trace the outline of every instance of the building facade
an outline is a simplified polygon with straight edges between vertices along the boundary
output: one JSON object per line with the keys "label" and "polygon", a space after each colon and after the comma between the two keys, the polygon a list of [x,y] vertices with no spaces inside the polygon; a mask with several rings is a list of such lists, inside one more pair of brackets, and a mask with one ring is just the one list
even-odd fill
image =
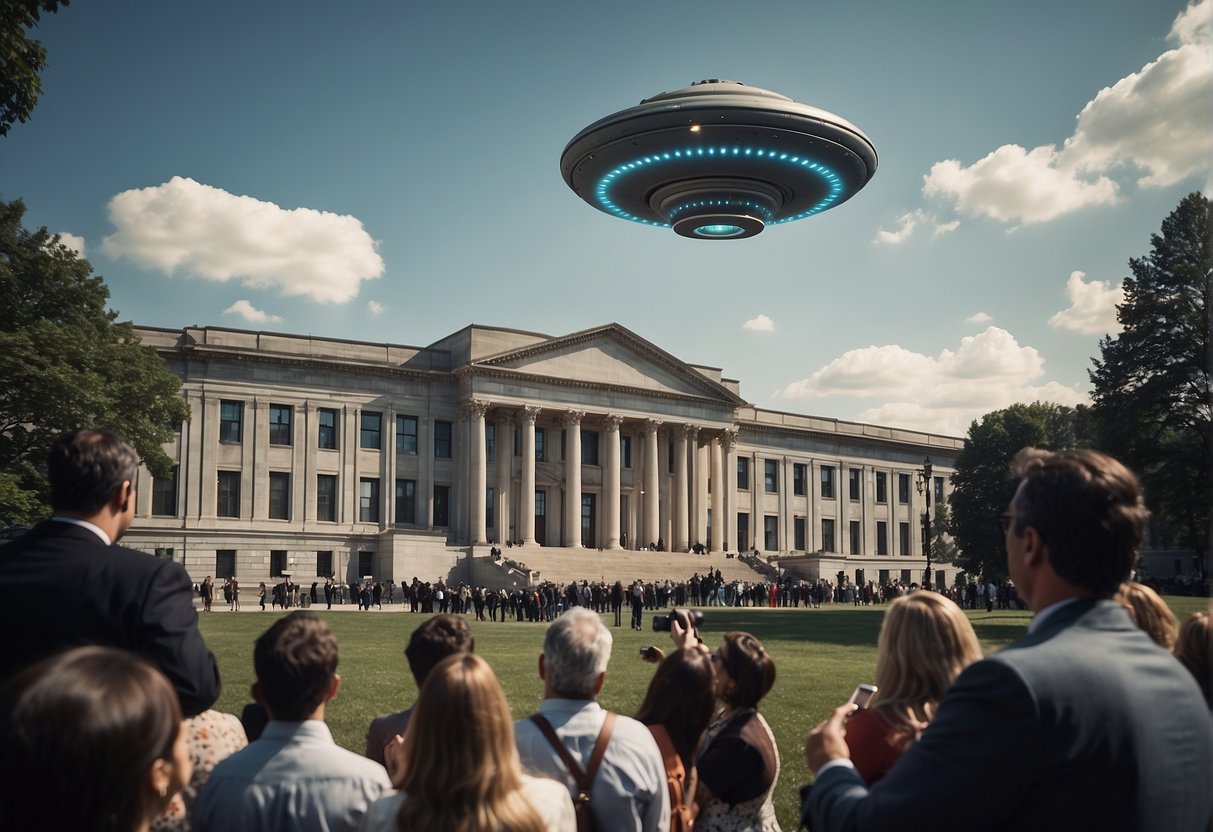
{"label": "building facade", "polygon": [[[559,337],[472,325],[424,348],[206,327],[136,329],[144,343],[156,347],[181,382],[192,415],[169,452],[177,464],[172,478],[139,473],[137,519],[125,540],[129,545],[182,561],[193,577],[238,575],[243,586],[289,574],[301,584],[331,575],[351,583],[363,576],[399,581],[449,571],[491,544],[602,549],[608,563],[611,551],[642,548],[758,552],[801,574],[859,581],[921,581],[926,564],[922,521],[928,507],[944,500],[961,439],[755,408],[720,370],[687,364],[615,323]],[[939,566],[933,579],[951,581],[955,567]],[[934,467],[929,482],[922,474],[927,456]]]}

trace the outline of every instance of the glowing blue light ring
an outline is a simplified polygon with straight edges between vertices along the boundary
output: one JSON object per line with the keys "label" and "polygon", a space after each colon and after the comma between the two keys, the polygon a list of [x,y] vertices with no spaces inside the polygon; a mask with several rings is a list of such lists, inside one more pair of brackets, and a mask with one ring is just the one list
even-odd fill
{"label": "glowing blue light ring", "polygon": [[829,192],[811,208],[795,215],[775,220],[772,224],[781,224],[806,218],[829,208],[841,197],[843,189],[842,180],[832,168],[808,158],[786,152],[737,146],[714,147],[687,148],[650,154],[616,166],[601,177],[595,187],[595,198],[603,211],[620,218],[646,225],[665,228],[671,227],[670,223],[657,222],[632,214],[616,205],[609,196],[610,186],[630,172],[654,164],[670,161],[674,162],[705,157],[746,157],[781,162],[808,170],[824,179]]}
{"label": "glowing blue light ring", "polygon": [[676,221],[684,212],[700,208],[727,208],[738,207],[759,214],[766,223],[770,223],[773,213],[769,207],[753,200],[747,200],[723,198],[719,199],[698,200],[681,204],[667,213],[672,221]]}

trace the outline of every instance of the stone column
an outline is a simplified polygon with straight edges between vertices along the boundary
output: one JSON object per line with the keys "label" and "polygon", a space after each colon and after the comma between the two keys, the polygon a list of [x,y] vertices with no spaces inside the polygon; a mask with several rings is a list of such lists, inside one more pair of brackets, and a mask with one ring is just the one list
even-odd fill
{"label": "stone column", "polygon": [[[302,511],[298,511],[298,506],[292,513],[293,518],[302,517],[306,524],[317,520],[317,509],[316,504],[318,487],[317,478],[318,438],[318,405],[309,400],[296,410],[303,420],[303,430],[294,432],[296,437],[302,437],[301,442],[296,445],[296,452],[302,450],[302,466],[298,462],[300,456],[296,455],[296,471],[303,470]],[[296,494],[300,494],[300,489],[296,488]]]}
{"label": "stone column", "polygon": [[620,535],[621,469],[620,428],[622,417],[608,414],[605,418],[606,434],[605,463],[603,469],[603,491],[605,526],[604,524],[605,548],[609,550],[621,549]]}
{"label": "stone column", "polygon": [[644,495],[643,518],[643,537],[640,542],[643,547],[655,544],[659,535],[659,513],[660,509],[659,490],[659,458],[657,433],[662,421],[650,419],[645,421],[643,430],[644,444]]}
{"label": "stone column", "polygon": [[674,518],[671,551],[687,552],[690,548],[688,458],[688,442],[692,428],[688,425],[680,425],[674,429],[675,445],[675,476],[673,502],[673,510]]}
{"label": "stone column", "polygon": [[704,446],[699,443],[700,428],[692,426],[690,436],[693,449],[693,504],[692,509],[695,541],[706,545],[708,538],[707,518],[709,501],[710,453],[710,446]]}
{"label": "stone column", "polygon": [[736,484],[736,475],[737,465],[736,458],[737,430],[728,428],[721,436],[722,454],[722,514],[723,551],[727,551],[736,547],[736,518],[738,503]]}
{"label": "stone column", "polygon": [[269,499],[268,442],[268,422],[269,400],[256,398],[244,410],[252,412],[252,453],[245,451],[242,469],[242,498],[241,517],[248,517],[244,506],[249,504],[247,494],[252,495],[251,508],[251,515],[254,520],[263,520],[268,518]]}
{"label": "stone column", "polygon": [[470,436],[470,459],[471,481],[468,503],[470,522],[471,544],[476,545],[487,544],[486,519],[485,509],[487,489],[485,417],[488,407],[486,402],[474,400],[468,403],[467,408]]}
{"label": "stone column", "polygon": [[191,517],[213,519],[217,513],[217,469],[216,458],[219,445],[219,399],[191,391],[188,396],[191,406],[191,413],[199,424],[190,424],[189,459],[189,484],[186,512]]}
{"label": "stone column", "polygon": [[533,406],[524,406],[522,413],[522,428],[523,440],[522,444],[520,522],[520,537],[525,546],[536,544],[534,527],[535,515],[535,423],[541,408]]}
{"label": "stone column", "polygon": [[584,415],[583,411],[569,411],[563,420],[566,432],[564,471],[565,475],[563,546],[572,547],[581,547],[581,478],[582,474],[581,461],[581,422]]}
{"label": "stone column", "polygon": [[512,460],[513,456],[514,424],[512,414],[501,413],[497,423],[496,444],[496,478],[495,509],[496,541],[499,546],[504,546],[506,541],[510,539],[510,489],[512,481]]}
{"label": "stone column", "polygon": [[723,470],[722,443],[720,437],[711,439],[710,448],[711,482],[711,535],[712,539],[711,548],[713,552],[728,551],[728,542],[723,515],[725,510],[724,496],[726,479]]}

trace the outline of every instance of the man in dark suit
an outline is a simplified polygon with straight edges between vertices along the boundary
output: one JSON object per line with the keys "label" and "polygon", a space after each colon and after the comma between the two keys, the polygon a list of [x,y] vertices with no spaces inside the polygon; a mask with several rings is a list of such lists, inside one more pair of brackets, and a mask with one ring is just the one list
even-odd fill
{"label": "man in dark suit", "polygon": [[856,706],[842,705],[810,734],[805,750],[809,768],[818,775],[805,800],[803,816],[812,832],[976,829],[1152,830],[1175,832],[1204,830],[1213,812],[1213,724],[1197,686],[1183,667],[1134,626],[1125,611],[1110,597],[1131,572],[1148,518],[1136,477],[1118,462],[1094,451],[1045,452],[1027,448],[1015,459],[1020,485],[1003,520],[1010,578],[1036,616],[1025,638],[964,671],[948,691],[934,720],[885,777],[869,789],[850,764],[844,722]]}
{"label": "man in dark suit", "polygon": [[[22,668],[51,653],[81,644],[102,644],[132,651],[157,666],[177,689],[184,714],[194,715],[212,706],[220,694],[217,663],[199,633],[191,580],[182,565],[114,544],[132,522],[135,508],[134,481],[139,460],[133,448],[116,435],[104,430],[82,430],[60,437],[50,452],[47,468],[55,514],[24,536],[0,548],[0,631],[6,639],[0,654],[0,684],[8,680]],[[47,603],[50,598],[64,599],[64,604]]]}

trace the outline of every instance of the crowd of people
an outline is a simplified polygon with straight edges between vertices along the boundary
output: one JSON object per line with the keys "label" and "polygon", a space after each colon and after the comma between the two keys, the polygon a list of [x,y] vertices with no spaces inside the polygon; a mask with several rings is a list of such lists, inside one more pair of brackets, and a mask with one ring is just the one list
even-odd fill
{"label": "crowd of people", "polygon": [[[493,832],[600,830],[778,832],[772,796],[780,775],[780,750],[760,707],[777,682],[775,660],[750,632],[726,632],[715,647],[703,643],[692,614],[677,603],[718,596],[717,575],[652,588],[653,604],[672,604],[669,654],[654,648],[645,657],[658,665],[635,715],[612,713],[599,705],[614,642],[605,613],[643,610],[649,586],[571,584],[534,595],[533,607],[547,624],[535,682],[543,697],[535,713],[516,722],[493,666],[477,652],[466,610],[478,610],[473,587],[430,589],[438,608],[420,622],[403,653],[419,692],[410,708],[370,722],[364,755],[338,747],[325,721],[327,705],[339,694],[338,641],[323,618],[308,610],[292,610],[272,622],[253,644],[253,704],[240,719],[212,710],[218,695],[218,667],[198,632],[193,587],[182,567],[114,544],[132,518],[135,453],[120,438],[102,431],[80,431],[57,442],[49,466],[56,514],[0,556],[0,624],[29,635],[0,656],[0,827],[19,829],[196,829],[459,830]],[[1150,587],[1127,581],[1148,518],[1135,477],[1116,462],[1095,452],[1028,452],[1016,460],[1021,483],[1003,521],[1009,570],[1021,602],[1036,615],[1025,638],[984,659],[960,598],[921,589],[887,594],[870,702],[842,704],[809,733],[804,753],[816,781],[803,791],[803,823],[813,832],[920,828],[1204,830],[1213,818],[1213,715],[1209,684],[1209,616],[1199,612],[1181,624]],[[34,600],[69,574],[92,589],[71,621]],[[780,584],[750,602],[778,604]]]}

